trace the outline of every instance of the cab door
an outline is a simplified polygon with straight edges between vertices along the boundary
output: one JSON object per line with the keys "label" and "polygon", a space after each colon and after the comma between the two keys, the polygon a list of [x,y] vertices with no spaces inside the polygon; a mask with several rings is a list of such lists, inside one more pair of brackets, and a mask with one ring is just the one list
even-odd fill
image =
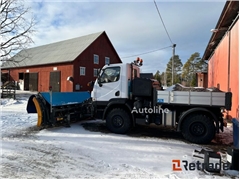
{"label": "cab door", "polygon": [[121,90],[121,67],[119,66],[112,66],[114,67],[109,66],[102,70],[102,71],[97,81],[94,85],[93,100],[98,101],[108,101],[113,98],[120,98],[122,97]]}

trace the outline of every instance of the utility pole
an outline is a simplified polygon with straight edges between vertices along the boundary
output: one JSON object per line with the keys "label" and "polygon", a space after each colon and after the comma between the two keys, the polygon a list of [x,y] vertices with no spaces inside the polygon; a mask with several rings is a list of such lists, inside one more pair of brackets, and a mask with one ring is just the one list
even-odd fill
{"label": "utility pole", "polygon": [[174,64],[175,50],[176,44],[173,44],[172,49],[173,47],[173,51],[172,62],[172,84],[173,86],[174,78]]}

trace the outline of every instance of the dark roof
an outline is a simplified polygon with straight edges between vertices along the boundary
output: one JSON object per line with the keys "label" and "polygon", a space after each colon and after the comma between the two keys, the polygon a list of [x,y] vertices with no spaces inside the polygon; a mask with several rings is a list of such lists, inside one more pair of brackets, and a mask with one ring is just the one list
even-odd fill
{"label": "dark roof", "polygon": [[100,32],[83,36],[58,42],[53,43],[36,47],[27,49],[21,51],[13,57],[12,57],[14,61],[8,61],[4,63],[3,62],[2,68],[22,67],[29,66],[43,65],[57,63],[61,63],[74,61],[76,57],[77,57],[90,45],[102,34],[106,32],[103,31],[101,32]]}
{"label": "dark roof", "polygon": [[202,59],[207,60],[208,60],[214,51],[225,34],[229,29],[233,22],[237,17],[238,20],[239,6],[239,1],[226,1],[226,3],[225,5],[218,21],[215,28],[217,31],[213,33],[210,39],[206,48],[203,56]]}

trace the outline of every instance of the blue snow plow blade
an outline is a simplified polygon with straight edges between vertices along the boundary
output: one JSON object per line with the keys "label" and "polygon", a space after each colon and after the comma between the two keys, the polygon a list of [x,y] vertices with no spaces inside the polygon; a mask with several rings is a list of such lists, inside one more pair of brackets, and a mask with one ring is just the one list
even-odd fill
{"label": "blue snow plow blade", "polygon": [[53,92],[52,95],[52,104],[50,98],[50,93],[46,92],[41,93],[41,94],[46,101],[53,106],[60,106],[73,104],[77,104],[81,103],[91,97],[89,92]]}
{"label": "blue snow plow blade", "polygon": [[83,103],[89,103],[89,100],[91,100],[89,92],[51,92],[53,93],[47,92],[41,92],[36,95],[33,95],[29,98],[27,106],[27,112],[30,113],[37,113],[38,115],[37,125],[38,127],[42,127],[51,126],[59,124],[64,124],[67,126],[69,126],[71,120],[79,120],[90,116],[91,114],[85,106],[83,106]]}
{"label": "blue snow plow blade", "polygon": [[[58,106],[63,106],[68,105],[79,104],[86,100],[90,98],[90,93],[86,91],[87,92],[52,92],[52,99],[50,99],[50,93],[48,92],[41,92],[37,95],[43,98],[47,103],[53,107]],[[36,95],[32,95],[29,99],[28,101],[27,108],[27,112],[30,113],[37,113],[35,105],[33,101],[33,98],[37,96]]]}

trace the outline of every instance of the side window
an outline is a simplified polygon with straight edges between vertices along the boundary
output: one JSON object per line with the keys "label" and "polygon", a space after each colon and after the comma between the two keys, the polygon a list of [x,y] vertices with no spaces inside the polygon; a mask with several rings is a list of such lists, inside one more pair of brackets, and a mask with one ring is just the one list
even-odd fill
{"label": "side window", "polygon": [[94,55],[94,64],[99,64],[99,56],[95,54]]}
{"label": "side window", "polygon": [[85,76],[85,69],[87,68],[83,67],[80,67],[80,76]]}
{"label": "side window", "polygon": [[109,57],[105,57],[105,65],[106,65],[110,64],[110,58]]}
{"label": "side window", "polygon": [[100,82],[102,83],[106,83],[115,82],[119,80],[120,76],[120,67],[111,67],[104,69],[104,70],[101,75],[100,78]]}
{"label": "side window", "polygon": [[98,69],[94,69],[93,75],[95,76],[93,77],[97,77],[98,73]]}

